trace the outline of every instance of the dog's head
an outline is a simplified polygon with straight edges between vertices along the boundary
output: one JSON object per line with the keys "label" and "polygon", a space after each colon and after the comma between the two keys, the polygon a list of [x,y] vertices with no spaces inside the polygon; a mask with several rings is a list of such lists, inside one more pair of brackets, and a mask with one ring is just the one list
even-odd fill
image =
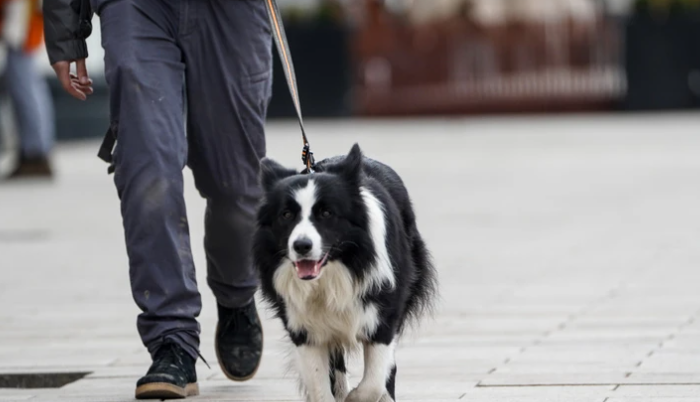
{"label": "dog's head", "polygon": [[312,174],[302,174],[284,167],[271,159],[263,159],[261,169],[261,181],[265,195],[258,213],[258,227],[254,244],[256,263],[263,269],[273,269],[282,265],[286,259],[294,266],[300,280],[316,280],[322,275],[324,266],[331,262],[339,260],[347,265],[352,251],[363,246],[366,241],[367,216],[361,193],[362,155],[359,146],[355,145],[347,156],[335,159]]}

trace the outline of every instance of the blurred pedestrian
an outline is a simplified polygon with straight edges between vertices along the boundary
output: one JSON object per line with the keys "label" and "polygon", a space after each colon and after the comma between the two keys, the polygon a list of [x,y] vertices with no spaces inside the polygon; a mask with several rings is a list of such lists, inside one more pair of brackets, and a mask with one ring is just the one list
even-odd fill
{"label": "blurred pedestrian", "polygon": [[9,175],[10,180],[28,177],[52,177],[53,172],[49,157],[55,141],[54,113],[51,95],[46,79],[37,67],[38,51],[43,43],[43,24],[40,0],[3,0],[1,5],[3,9],[1,30],[3,43],[6,49],[6,61],[4,75],[5,84],[13,106],[20,147],[15,168]]}
{"label": "blurred pedestrian", "polygon": [[[133,297],[142,311],[136,325],[153,362],[146,375],[137,382],[136,398],[177,398],[198,394],[195,366],[199,351],[201,301],[195,277],[183,191],[183,169],[186,163],[191,167],[199,193],[207,200],[204,241],[208,272],[208,283],[217,300],[219,320],[215,337],[218,361],[227,378],[241,382],[251,378],[259,366],[263,344],[262,329],[253,298],[259,284],[249,255],[255,208],[261,194],[258,183],[259,161],[265,154],[264,123],[272,89],[272,37],[265,3],[261,0],[43,0],[47,48],[50,61],[65,90],[82,101],[93,92],[85,61],[88,55],[85,40],[90,34],[92,11],[100,16],[105,60],[105,75],[109,87],[111,124],[100,154],[114,165],[114,178],[121,204]],[[77,75],[70,75],[70,64],[75,63]]]}

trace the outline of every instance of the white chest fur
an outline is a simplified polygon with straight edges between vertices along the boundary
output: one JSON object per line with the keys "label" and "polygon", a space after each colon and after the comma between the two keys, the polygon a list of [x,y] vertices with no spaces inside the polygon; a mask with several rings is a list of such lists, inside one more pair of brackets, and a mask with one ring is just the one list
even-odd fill
{"label": "white chest fur", "polygon": [[370,304],[364,307],[360,297],[363,288],[355,284],[347,268],[335,261],[326,265],[321,276],[316,281],[303,281],[299,279],[292,264],[287,262],[277,270],[274,279],[275,289],[285,300],[289,328],[294,331],[306,331],[310,343],[317,345],[341,345],[352,348],[359,341],[364,340],[375,331],[379,323],[379,318],[376,306]]}

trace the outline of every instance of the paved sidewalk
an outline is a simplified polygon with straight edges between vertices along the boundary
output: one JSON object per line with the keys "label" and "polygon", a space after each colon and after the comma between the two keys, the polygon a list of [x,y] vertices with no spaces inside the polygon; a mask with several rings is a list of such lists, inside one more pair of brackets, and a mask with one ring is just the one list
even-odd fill
{"label": "paved sidewalk", "polygon": [[[367,154],[393,165],[404,177],[416,203],[420,226],[434,254],[440,273],[443,294],[439,314],[404,342],[398,353],[398,400],[573,402],[700,401],[700,118],[688,114],[626,117],[593,117],[404,121],[370,121],[310,124],[309,131],[318,158],[345,152],[358,140]],[[135,329],[137,309],[131,300],[118,201],[105,165],[94,156],[99,143],[64,144],[57,154],[60,178],[52,185],[0,183],[0,379],[7,373],[90,372],[85,378],[59,389],[0,389],[0,401],[131,401],[136,379],[146,371],[149,361]],[[188,204],[194,250],[205,306],[202,317],[203,355],[213,364],[211,370],[198,363],[203,401],[299,401],[294,378],[284,374],[286,345],[278,322],[265,320],[266,347],[262,368],[254,380],[239,385],[226,380],[217,368],[213,346],[215,304],[204,278],[202,211],[204,204],[193,189],[190,173],[186,171]],[[294,122],[269,125],[269,153],[289,166],[299,166],[300,139]]]}

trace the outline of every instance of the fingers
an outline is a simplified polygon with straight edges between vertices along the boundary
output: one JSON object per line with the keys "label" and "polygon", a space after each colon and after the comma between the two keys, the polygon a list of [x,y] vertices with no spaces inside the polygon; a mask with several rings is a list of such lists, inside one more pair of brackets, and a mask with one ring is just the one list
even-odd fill
{"label": "fingers", "polygon": [[84,85],[80,83],[79,79],[76,75],[72,74],[70,74],[71,82],[72,86],[78,89],[88,95],[90,95],[94,92],[92,87],[93,81],[92,79],[88,79],[88,83]]}
{"label": "fingers", "polygon": [[80,85],[87,86],[91,85],[93,82],[93,80],[89,78],[88,79],[86,84],[84,84],[80,83],[78,76],[72,73],[70,73],[70,77],[72,81],[74,81],[78,84]]}
{"label": "fingers", "polygon": [[93,93],[92,82],[88,77],[84,59],[83,59],[76,62],[78,77],[70,73],[70,62],[66,61],[58,62],[52,65],[57,77],[65,91],[77,99],[82,100],[86,100],[88,95]]}
{"label": "fingers", "polygon": [[70,66],[69,62],[65,61],[61,61],[52,65],[57,77],[63,88],[67,92],[73,96],[79,99],[83,100],[86,98],[85,94],[78,90],[73,87],[71,82],[70,73]]}
{"label": "fingers", "polygon": [[76,61],[76,70],[79,81],[81,85],[88,85],[89,78],[86,66],[86,60],[84,59],[80,59]]}
{"label": "fingers", "polygon": [[86,66],[86,59],[78,59],[76,63],[77,80],[72,80],[73,86],[82,92],[88,95],[93,94],[92,81],[89,77]]}

